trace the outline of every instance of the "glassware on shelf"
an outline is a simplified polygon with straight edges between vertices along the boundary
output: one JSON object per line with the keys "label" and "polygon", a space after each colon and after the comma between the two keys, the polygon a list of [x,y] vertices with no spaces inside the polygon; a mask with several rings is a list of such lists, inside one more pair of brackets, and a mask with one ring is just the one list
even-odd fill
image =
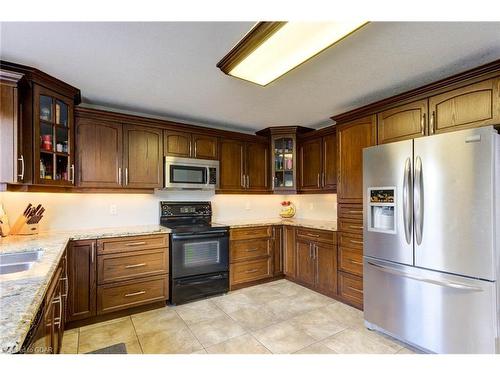
{"label": "glassware on shelf", "polygon": [[44,121],[48,121],[48,122],[52,121],[52,98],[47,96],[41,95],[40,98],[40,119]]}

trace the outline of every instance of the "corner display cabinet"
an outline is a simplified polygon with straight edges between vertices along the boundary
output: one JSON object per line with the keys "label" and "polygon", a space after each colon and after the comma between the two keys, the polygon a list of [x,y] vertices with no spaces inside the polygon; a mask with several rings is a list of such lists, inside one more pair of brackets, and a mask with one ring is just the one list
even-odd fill
{"label": "corner display cabinet", "polygon": [[27,184],[64,187],[74,185],[75,177],[75,152],[74,148],[75,140],[74,113],[73,115],[74,106],[80,103],[80,90],[34,68],[8,62],[0,61],[0,66],[2,70],[20,73],[24,75],[23,82],[19,87],[19,115],[18,138],[23,140],[20,142],[18,174],[22,176],[18,179],[18,183]]}
{"label": "corner display cabinet", "polygon": [[297,154],[297,135],[311,131],[312,129],[301,127],[287,126],[285,127],[277,127],[267,128],[256,133],[259,135],[268,136],[270,140],[271,156],[271,183],[273,191],[278,193],[297,192],[297,167],[298,163]]}

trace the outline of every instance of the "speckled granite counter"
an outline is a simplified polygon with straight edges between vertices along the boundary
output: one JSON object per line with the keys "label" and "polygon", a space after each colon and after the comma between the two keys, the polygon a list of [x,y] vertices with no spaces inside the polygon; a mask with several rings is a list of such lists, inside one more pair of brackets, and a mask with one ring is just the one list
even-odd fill
{"label": "speckled granite counter", "polygon": [[316,229],[333,231],[337,231],[337,221],[330,221],[310,219],[290,218],[292,219],[272,218],[269,219],[259,219],[237,220],[226,220],[217,221],[217,224],[226,225],[232,228],[248,227],[264,225],[286,225]]}
{"label": "speckled granite counter", "polygon": [[157,225],[149,226],[140,226],[94,229],[59,232],[49,232],[31,236],[11,236],[0,239],[0,253],[22,252],[42,249],[44,252],[41,259],[28,271],[4,275],[0,275],[0,353],[13,353],[19,350],[42,301],[49,283],[64,251],[70,240],[93,239],[115,237],[121,237],[146,234],[169,233],[170,229]]}

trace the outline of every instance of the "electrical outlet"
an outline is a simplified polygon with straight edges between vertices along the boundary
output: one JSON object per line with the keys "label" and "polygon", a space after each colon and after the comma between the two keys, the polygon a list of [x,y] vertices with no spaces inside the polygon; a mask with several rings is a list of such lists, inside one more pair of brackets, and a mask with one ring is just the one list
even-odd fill
{"label": "electrical outlet", "polygon": [[117,215],[117,208],[116,204],[111,204],[109,207],[109,211],[110,215]]}

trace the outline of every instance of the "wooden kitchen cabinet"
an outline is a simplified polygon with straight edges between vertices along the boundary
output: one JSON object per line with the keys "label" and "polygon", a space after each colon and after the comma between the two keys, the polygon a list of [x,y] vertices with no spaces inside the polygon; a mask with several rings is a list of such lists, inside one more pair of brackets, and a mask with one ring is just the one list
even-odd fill
{"label": "wooden kitchen cabinet", "polygon": [[215,137],[186,132],[182,132],[169,130],[164,131],[164,155],[169,156],[217,160],[218,159],[217,148],[217,138]]}
{"label": "wooden kitchen cabinet", "polygon": [[313,258],[312,242],[301,240],[297,240],[296,245],[296,273],[295,280],[301,283],[312,287],[315,284],[316,266],[315,262]]}
{"label": "wooden kitchen cabinet", "polygon": [[337,259],[336,232],[302,228],[296,228],[296,273],[295,280],[320,292],[331,295],[337,295]]}
{"label": "wooden kitchen cabinet", "polygon": [[301,144],[299,149],[300,171],[300,181],[299,188],[300,192],[336,192],[337,184],[337,138],[335,133],[331,133],[320,137],[304,140]]}
{"label": "wooden kitchen cabinet", "polygon": [[322,138],[316,138],[309,140],[303,142],[300,147],[300,191],[317,190],[321,189],[322,158]]}
{"label": "wooden kitchen cabinet", "polygon": [[338,166],[339,170],[338,177],[338,203],[362,203],[363,195],[363,190],[362,150],[366,147],[372,146],[376,144],[376,117],[373,115],[347,123],[339,125],[337,134],[338,138]]}
{"label": "wooden kitchen cabinet", "polygon": [[414,102],[386,110],[377,114],[378,134],[378,144],[393,142],[407,139],[411,139],[427,135],[428,131],[427,127],[428,123],[428,99],[423,99]]}
{"label": "wooden kitchen cabinet", "polygon": [[268,149],[266,143],[254,142],[245,142],[236,140],[222,139],[219,142],[220,168],[220,179],[218,191],[223,192],[267,192],[269,188],[269,176],[268,172],[269,168]]}
{"label": "wooden kitchen cabinet", "polygon": [[104,188],[118,188],[122,187],[122,161],[123,157],[122,124],[82,118],[77,118],[76,124],[77,132],[77,163],[78,167],[77,180],[77,185],[81,187]]}
{"label": "wooden kitchen cabinet", "polygon": [[124,172],[123,183],[125,188],[161,188],[163,185],[163,174],[162,129],[150,128],[142,126],[125,125],[123,131],[123,164]]}
{"label": "wooden kitchen cabinet", "polygon": [[0,69],[0,152],[1,156],[0,161],[0,183],[23,183],[26,175],[26,168],[24,157],[22,150],[21,123],[19,103],[20,97],[20,87],[23,74],[7,71]]}
{"label": "wooden kitchen cabinet", "polygon": [[230,289],[240,288],[251,282],[259,282],[269,280],[274,274],[274,264],[275,240],[274,236],[275,232],[273,226],[260,226],[258,227],[250,227],[230,229],[230,253],[229,257],[230,265]]}
{"label": "wooden kitchen cabinet", "polygon": [[291,226],[284,226],[283,229],[283,272],[287,277],[291,278],[295,278],[296,272],[296,249],[295,228]]}
{"label": "wooden kitchen cabinet", "polygon": [[[0,69],[2,73],[2,82],[5,82],[5,76],[16,74],[22,76],[21,84],[18,93],[18,107],[14,108],[19,126],[16,133],[6,134],[8,141],[18,148],[17,153],[11,157],[17,158],[15,166],[17,178],[8,183],[18,183],[41,186],[70,187],[74,185],[75,175],[75,134],[73,108],[80,103],[80,90],[65,83],[34,68],[4,61],[0,61]],[[8,100],[5,105],[12,102]]]}
{"label": "wooden kitchen cabinet", "polygon": [[275,276],[279,276],[283,275],[284,271],[283,264],[284,260],[283,247],[283,233],[284,229],[282,225],[278,226],[273,226],[273,263],[274,261],[273,270],[274,268],[273,275]]}
{"label": "wooden kitchen cabinet", "polygon": [[256,143],[246,142],[246,161],[245,165],[246,183],[246,190],[255,191],[267,191],[269,188],[269,178],[268,169],[269,171],[268,145],[264,143]]}
{"label": "wooden kitchen cabinet", "polygon": [[500,77],[495,78],[472,84],[436,95],[429,98],[430,125],[430,134],[436,134],[468,128],[489,125],[498,125],[500,122]]}
{"label": "wooden kitchen cabinet", "polygon": [[97,265],[96,240],[82,240],[80,241],[72,241],[68,248],[67,260],[68,264],[68,275],[69,289],[67,315],[67,321],[72,321],[89,318],[96,314],[96,277]]}

